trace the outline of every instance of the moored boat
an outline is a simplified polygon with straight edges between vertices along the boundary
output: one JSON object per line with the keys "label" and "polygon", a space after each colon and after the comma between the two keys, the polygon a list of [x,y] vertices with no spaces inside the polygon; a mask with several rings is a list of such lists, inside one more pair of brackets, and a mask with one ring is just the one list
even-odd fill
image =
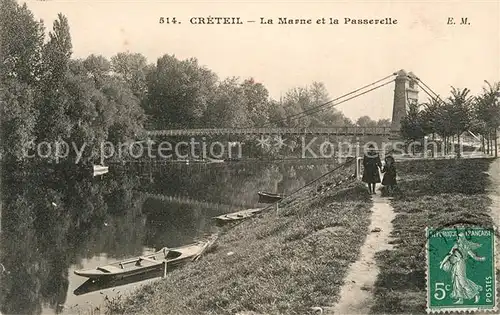
{"label": "moored boat", "polygon": [[218,224],[224,224],[230,222],[238,221],[249,218],[261,212],[262,212],[263,208],[256,208],[254,209],[248,209],[236,212],[226,214],[214,217]]}
{"label": "moored boat", "polygon": [[121,278],[117,277],[112,277],[96,279],[88,279],[81,285],[73,291],[73,295],[81,295],[110,288],[117,287],[130,284],[132,283],[141,282],[152,279],[162,277],[164,272],[161,270],[153,270],[153,271]]}
{"label": "moored boat", "polygon": [[73,272],[77,275],[92,279],[123,278],[133,276],[149,272],[163,268],[163,263],[167,261],[167,268],[174,267],[189,261],[198,255],[205,247],[205,241],[175,248],[168,248],[166,247],[154,253],[112,263],[92,269],[76,270]]}
{"label": "moored boat", "polygon": [[224,163],[225,161],[226,160],[220,159],[215,159],[209,158],[208,161],[208,163]]}
{"label": "moored boat", "polygon": [[103,175],[104,174],[108,173],[109,169],[109,167],[100,165],[93,165],[93,176]]}
{"label": "moored boat", "polygon": [[259,198],[259,203],[273,203],[281,201],[284,197],[283,195],[270,193],[264,192],[260,192],[260,191],[258,192]]}

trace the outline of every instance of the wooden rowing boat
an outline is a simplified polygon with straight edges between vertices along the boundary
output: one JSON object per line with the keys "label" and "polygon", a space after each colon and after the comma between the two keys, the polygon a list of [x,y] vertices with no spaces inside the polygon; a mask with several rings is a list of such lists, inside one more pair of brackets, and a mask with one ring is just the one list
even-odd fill
{"label": "wooden rowing boat", "polygon": [[103,266],[92,269],[78,270],[74,270],[74,274],[92,279],[121,278],[128,277],[150,272],[154,270],[159,270],[164,267],[163,263],[167,261],[167,268],[174,267],[189,261],[204,249],[205,243],[204,241],[176,248],[168,248],[166,247],[154,253],[116,262]]}
{"label": "wooden rowing boat", "polygon": [[108,173],[109,169],[109,167],[101,165],[93,165],[93,176],[103,175],[104,174]]}
{"label": "wooden rowing boat", "polygon": [[260,191],[258,192],[259,198],[259,203],[273,203],[281,201],[284,197],[283,195],[270,193],[264,192],[260,192]]}
{"label": "wooden rowing boat", "polygon": [[208,161],[208,163],[224,163],[225,161],[226,160],[220,159],[215,159],[209,158]]}
{"label": "wooden rowing boat", "polygon": [[262,212],[263,208],[256,208],[254,209],[248,209],[236,212],[226,214],[214,217],[215,220],[220,224],[224,224],[230,222],[238,221],[249,218],[253,216],[258,213]]}
{"label": "wooden rowing boat", "polygon": [[121,278],[119,277],[112,277],[93,279],[88,279],[81,285],[73,291],[73,294],[77,296],[87,294],[93,292],[126,285],[138,282],[142,282],[148,280],[161,277],[163,276],[163,272],[160,267],[160,269],[151,271],[146,273],[133,275],[126,277]]}

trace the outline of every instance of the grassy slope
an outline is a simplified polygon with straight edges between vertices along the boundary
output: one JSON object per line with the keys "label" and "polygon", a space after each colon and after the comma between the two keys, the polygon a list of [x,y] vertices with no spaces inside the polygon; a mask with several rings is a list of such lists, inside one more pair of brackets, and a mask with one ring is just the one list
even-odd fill
{"label": "grassy slope", "polygon": [[397,171],[401,177],[400,185],[402,193],[391,201],[397,215],[393,223],[394,250],[379,252],[377,259],[381,270],[375,288],[375,304],[372,309],[372,313],[425,313],[426,301],[425,264],[425,226],[437,227],[460,222],[488,226],[492,226],[489,209],[490,201],[486,194],[485,189],[489,183],[488,175],[483,173],[487,170],[491,160],[481,159],[417,161],[401,162]]}
{"label": "grassy slope", "polygon": [[240,311],[250,311],[269,314],[309,314],[310,307],[330,305],[337,299],[344,276],[350,263],[356,260],[361,246],[368,231],[371,199],[362,185],[352,180],[335,188],[325,187],[324,182],[335,182],[353,173],[353,168],[349,167],[323,179],[322,191],[317,192],[320,182],[297,194],[297,198],[281,208],[278,214],[273,210],[231,228],[219,238],[217,248],[197,262],[172,272],[166,279],[145,286],[128,298],[108,304],[107,312],[115,314],[131,313],[166,314],[234,314]]}

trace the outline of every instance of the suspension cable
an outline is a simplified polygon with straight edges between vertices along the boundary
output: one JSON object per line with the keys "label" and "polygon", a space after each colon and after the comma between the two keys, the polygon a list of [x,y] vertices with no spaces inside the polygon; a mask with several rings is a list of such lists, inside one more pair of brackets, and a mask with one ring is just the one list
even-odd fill
{"label": "suspension cable", "polygon": [[[270,125],[284,121],[297,119],[305,117],[321,111],[327,108],[327,106],[334,107],[354,98],[365,94],[395,81],[393,79],[383,84],[359,94],[332,105],[330,104],[335,102],[352,94],[356,93],[360,91],[394,76],[398,74],[395,72],[390,75],[366,85],[362,87],[345,94],[321,104],[313,107],[304,111],[287,116],[286,117],[270,121],[262,125],[252,126],[255,128],[263,128],[270,127]],[[252,127],[231,127],[234,129],[243,129],[252,128]]]}
{"label": "suspension cable", "polygon": [[[343,95],[331,100],[303,111],[283,118],[268,122],[267,124],[272,124],[280,122],[289,120],[294,117],[302,115],[306,116],[318,112],[317,109],[322,108],[331,104],[332,103],[337,101],[350,95],[358,92],[368,87],[369,87],[396,75],[398,73],[394,73],[383,78],[366,85]],[[336,106],[344,102],[353,98],[353,97],[331,106]],[[371,89],[359,95],[365,94],[375,89]],[[384,85],[394,81],[394,79],[384,84]],[[300,118],[302,117],[297,117]]]}
{"label": "suspension cable", "polygon": [[[357,160],[354,157],[353,159],[349,159],[345,162],[341,164],[333,169],[323,174],[307,183],[289,194],[285,195],[283,199],[281,200],[284,200],[288,198],[316,182],[328,175],[336,171],[342,167],[347,166]],[[275,206],[272,204],[268,206],[263,208],[262,211],[266,210]]]}
{"label": "suspension cable", "polygon": [[[393,79],[383,84],[381,84],[360,94],[352,96],[353,97],[348,98],[337,103],[332,105],[328,104],[326,104],[330,106],[328,107],[334,107],[339,105],[350,100],[363,95],[377,89],[382,87],[393,82],[395,80]],[[327,108],[320,108],[316,110],[305,115],[294,118],[297,119],[302,118],[315,113],[322,111]]]}
{"label": "suspension cable", "polygon": [[[300,115],[305,114],[316,109],[321,108],[341,99],[350,95],[358,92],[368,87],[378,83],[387,79],[397,74],[395,73],[392,74],[376,81],[372,83],[366,85],[362,87],[343,95],[324,103],[311,108],[295,114],[287,116],[285,119],[287,119]],[[284,120],[284,119],[279,120],[281,121]]]}
{"label": "suspension cable", "polygon": [[434,94],[434,96],[430,95],[417,81],[417,85],[419,85],[422,90],[432,98],[430,99],[433,99],[440,102],[441,104],[445,104],[445,103],[440,97],[437,93],[436,93],[419,78],[416,78],[419,82],[433,94]]}
{"label": "suspension cable", "polygon": [[438,101],[436,97],[430,94],[429,91],[428,91],[422,86],[417,82],[417,84],[422,90],[423,91],[433,100]]}
{"label": "suspension cable", "polygon": [[418,81],[424,85],[427,89],[433,93],[436,98],[439,96],[428,86],[419,78],[417,78]]}
{"label": "suspension cable", "polygon": [[328,175],[334,172],[340,168],[348,165],[352,163],[356,160],[354,157],[353,159],[349,159],[345,162],[341,164],[333,169],[325,173],[313,180],[309,182],[303,186],[297,189],[291,193],[287,196],[286,197],[293,195],[305,188],[309,186]]}

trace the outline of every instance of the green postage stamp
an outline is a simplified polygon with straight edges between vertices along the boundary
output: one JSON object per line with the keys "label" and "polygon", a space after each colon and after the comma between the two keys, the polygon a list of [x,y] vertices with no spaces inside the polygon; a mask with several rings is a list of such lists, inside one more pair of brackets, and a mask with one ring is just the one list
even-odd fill
{"label": "green postage stamp", "polygon": [[426,229],[427,239],[426,249],[427,261],[427,313],[437,312],[484,311],[497,311],[497,292],[495,274],[495,234],[492,229],[464,227],[437,229],[430,228]]}

